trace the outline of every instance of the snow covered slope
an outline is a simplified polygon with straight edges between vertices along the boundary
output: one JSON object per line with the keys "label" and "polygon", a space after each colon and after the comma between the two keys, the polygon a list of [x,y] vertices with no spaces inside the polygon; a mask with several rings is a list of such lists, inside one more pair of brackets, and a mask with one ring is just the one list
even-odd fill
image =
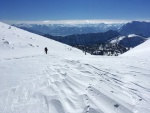
{"label": "snow covered slope", "polygon": [[79,50],[75,49],[74,48],[71,52],[68,50],[73,49],[72,48],[66,45],[61,44],[58,42],[44,38],[41,36],[31,33],[28,32],[11,26],[1,23],[0,24],[0,52],[2,52],[1,56],[0,57],[14,57],[21,56],[36,55],[44,53],[44,48],[47,47],[48,47],[49,51],[49,53],[55,53],[62,54],[62,56],[68,53],[65,52],[69,52],[71,54],[73,52],[74,54],[77,50],[79,53]]}
{"label": "snow covered slope", "polygon": [[122,56],[130,56],[143,57],[150,57],[150,39],[147,40],[147,41],[141,44],[129,51],[123,54]]}
{"label": "snow covered slope", "polygon": [[[0,113],[149,113],[150,111],[150,60],[130,57],[101,57],[95,56],[85,55],[80,51],[63,44],[45,38],[7,25],[0,22],[0,83]],[[46,45],[49,50],[47,56],[43,50]]]}

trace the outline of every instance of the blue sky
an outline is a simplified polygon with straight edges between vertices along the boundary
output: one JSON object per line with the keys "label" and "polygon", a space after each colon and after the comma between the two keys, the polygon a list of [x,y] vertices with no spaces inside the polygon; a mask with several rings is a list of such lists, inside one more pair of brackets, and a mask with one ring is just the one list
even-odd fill
{"label": "blue sky", "polygon": [[0,21],[8,20],[19,21],[34,21],[55,20],[90,20],[94,19],[99,20],[97,19],[126,20],[150,20],[150,0],[0,0]]}

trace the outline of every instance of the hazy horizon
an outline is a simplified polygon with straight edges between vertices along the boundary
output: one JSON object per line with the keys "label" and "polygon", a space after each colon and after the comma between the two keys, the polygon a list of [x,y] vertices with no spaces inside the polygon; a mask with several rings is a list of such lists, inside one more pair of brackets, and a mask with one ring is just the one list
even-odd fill
{"label": "hazy horizon", "polygon": [[12,0],[14,1],[6,0],[1,0],[0,8],[0,12],[1,16],[0,17],[0,21],[7,23],[17,23],[21,22],[28,23],[67,23],[71,24],[90,23],[122,23],[136,20],[149,21],[150,19],[149,11],[150,9],[149,4],[150,6],[150,1],[148,0],[128,0],[124,1],[118,0],[88,0],[46,0],[40,0],[36,1],[32,0]]}
{"label": "hazy horizon", "polygon": [[150,22],[150,20],[115,20],[103,19],[95,20],[97,19],[93,20],[95,19],[91,20],[90,20],[86,19],[88,20],[50,20],[36,21],[18,21],[6,20],[2,20],[0,21],[8,24],[73,24],[71,25],[78,24],[98,24],[102,23],[107,24],[122,24],[134,21],[141,21]]}

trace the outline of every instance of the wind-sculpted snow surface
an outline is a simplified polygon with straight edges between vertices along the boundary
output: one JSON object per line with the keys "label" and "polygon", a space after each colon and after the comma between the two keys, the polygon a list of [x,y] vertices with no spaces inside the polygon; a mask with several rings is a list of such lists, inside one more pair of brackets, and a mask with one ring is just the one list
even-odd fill
{"label": "wind-sculpted snow surface", "polygon": [[[4,39],[0,41],[0,52],[4,53],[0,58],[0,84],[0,112],[3,113],[149,113],[150,111],[150,66],[150,60],[146,59],[119,57],[99,57],[95,56],[85,55],[80,51],[70,47],[54,41],[46,39],[37,35],[31,34],[16,28],[12,28],[0,33],[0,37],[4,37],[10,43],[3,43]],[[11,36],[12,31],[16,34],[23,35],[19,38],[15,36],[11,39],[6,37]],[[46,45],[49,49],[48,55],[44,54],[43,49]],[[22,46],[28,44],[26,43],[30,43],[33,45],[39,45],[39,47]],[[28,40],[27,36],[32,37],[36,41]],[[2,24],[2,26],[7,27],[7,25],[0,23],[0,28]],[[10,44],[14,44],[13,49],[11,48]],[[18,32],[13,31],[13,29],[16,29]],[[20,47],[16,44],[21,43]],[[12,41],[16,42],[15,45]]]}

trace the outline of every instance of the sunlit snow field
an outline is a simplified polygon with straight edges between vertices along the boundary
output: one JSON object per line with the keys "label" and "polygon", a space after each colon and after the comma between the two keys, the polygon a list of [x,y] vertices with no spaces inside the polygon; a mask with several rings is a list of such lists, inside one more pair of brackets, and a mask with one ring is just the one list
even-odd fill
{"label": "sunlit snow field", "polygon": [[[115,57],[85,55],[82,51],[49,39],[19,29],[2,23],[0,23],[0,93],[0,113],[150,113],[150,44],[150,40],[149,40],[121,56]],[[48,47],[49,50],[47,56],[44,52],[44,47]]]}

